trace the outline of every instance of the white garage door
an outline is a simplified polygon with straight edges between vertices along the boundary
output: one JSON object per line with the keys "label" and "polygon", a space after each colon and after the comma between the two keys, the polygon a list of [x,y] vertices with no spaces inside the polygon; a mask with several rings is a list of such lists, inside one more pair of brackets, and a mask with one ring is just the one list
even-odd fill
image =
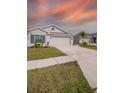
{"label": "white garage door", "polygon": [[57,45],[70,45],[70,38],[66,37],[67,38],[59,37],[52,37],[50,40],[50,45],[54,46]]}

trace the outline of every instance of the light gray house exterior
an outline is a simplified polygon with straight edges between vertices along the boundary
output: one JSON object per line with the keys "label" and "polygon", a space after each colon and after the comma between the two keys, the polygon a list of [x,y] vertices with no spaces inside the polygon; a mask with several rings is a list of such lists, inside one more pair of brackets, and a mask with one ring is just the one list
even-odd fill
{"label": "light gray house exterior", "polygon": [[37,27],[35,28],[28,29],[27,36],[27,45],[28,47],[33,46],[34,46],[35,42],[42,43],[44,44],[42,45],[46,45],[48,42],[50,46],[65,45],[63,46],[68,45],[73,45],[73,36],[70,34],[64,31],[55,25],[50,25],[42,28]]}

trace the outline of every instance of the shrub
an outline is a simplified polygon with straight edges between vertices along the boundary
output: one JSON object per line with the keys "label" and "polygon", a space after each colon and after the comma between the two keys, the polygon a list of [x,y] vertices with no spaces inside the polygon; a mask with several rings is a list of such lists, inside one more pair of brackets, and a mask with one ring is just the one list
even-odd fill
{"label": "shrub", "polygon": [[87,42],[84,42],[80,45],[85,46],[89,45],[88,44]]}
{"label": "shrub", "polygon": [[40,43],[35,43],[34,47],[39,48],[43,47],[42,46],[42,44]]}

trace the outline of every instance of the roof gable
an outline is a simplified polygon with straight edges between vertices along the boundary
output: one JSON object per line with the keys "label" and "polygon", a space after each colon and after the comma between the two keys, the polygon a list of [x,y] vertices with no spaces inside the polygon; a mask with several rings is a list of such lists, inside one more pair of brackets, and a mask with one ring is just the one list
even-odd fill
{"label": "roof gable", "polygon": [[53,33],[60,34],[68,34],[68,33],[64,31],[55,25],[49,25],[47,26],[46,26],[42,28],[41,29],[48,33],[52,33],[51,34]]}
{"label": "roof gable", "polygon": [[43,30],[37,27],[35,28],[28,29],[28,33],[29,32],[37,30],[42,31],[46,33],[48,33]]}
{"label": "roof gable", "polygon": [[28,33],[33,32],[31,31],[36,31],[37,30],[45,32],[46,34],[53,35],[59,35],[63,36],[64,35],[71,36],[73,35],[66,32],[55,25],[53,24],[51,25],[50,25],[40,28],[41,27],[36,27],[28,29]]}

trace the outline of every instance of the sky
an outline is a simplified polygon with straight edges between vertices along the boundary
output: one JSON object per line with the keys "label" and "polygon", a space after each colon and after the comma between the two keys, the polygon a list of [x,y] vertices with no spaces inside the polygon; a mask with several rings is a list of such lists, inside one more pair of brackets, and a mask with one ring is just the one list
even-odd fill
{"label": "sky", "polygon": [[54,24],[56,25],[62,29],[70,33],[75,34],[79,33],[81,31],[86,31],[88,33],[93,33],[97,32],[97,0],[27,0],[27,24],[28,28],[35,27],[42,27],[47,25]]}

